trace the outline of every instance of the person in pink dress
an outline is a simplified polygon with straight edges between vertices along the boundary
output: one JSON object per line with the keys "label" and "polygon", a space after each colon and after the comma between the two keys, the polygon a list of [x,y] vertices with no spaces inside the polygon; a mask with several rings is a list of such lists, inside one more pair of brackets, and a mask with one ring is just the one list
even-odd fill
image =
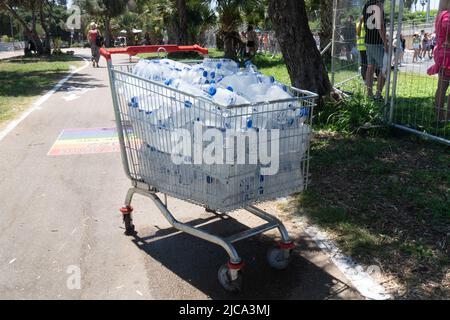
{"label": "person in pink dress", "polygon": [[100,35],[99,31],[96,24],[93,21],[90,25],[90,29],[87,36],[91,49],[91,56],[92,54],[91,60],[93,64],[93,67],[99,67],[100,53],[100,47],[98,39]]}
{"label": "person in pink dress", "polygon": [[450,81],[450,0],[441,0],[439,6],[439,12],[435,22],[436,36],[436,46],[434,50],[434,58],[435,64],[427,70],[428,75],[434,75],[438,74],[439,79],[435,99],[436,106],[437,120],[442,122],[446,122],[450,120],[450,95],[447,104],[447,109],[445,109],[445,101]]}

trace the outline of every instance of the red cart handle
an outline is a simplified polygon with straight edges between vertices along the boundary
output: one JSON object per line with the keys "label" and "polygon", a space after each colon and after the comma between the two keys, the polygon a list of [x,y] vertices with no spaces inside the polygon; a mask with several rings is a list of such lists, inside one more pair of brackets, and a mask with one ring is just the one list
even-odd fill
{"label": "red cart handle", "polygon": [[104,48],[100,48],[100,53],[107,61],[111,61],[111,54],[127,54],[131,56],[134,56],[141,53],[154,53],[162,51],[169,53],[178,52],[197,52],[203,55],[207,55],[209,51],[205,48],[203,48],[198,45],[189,46],[167,45],[150,45],[146,46],[133,46],[125,48],[119,48],[107,50]]}

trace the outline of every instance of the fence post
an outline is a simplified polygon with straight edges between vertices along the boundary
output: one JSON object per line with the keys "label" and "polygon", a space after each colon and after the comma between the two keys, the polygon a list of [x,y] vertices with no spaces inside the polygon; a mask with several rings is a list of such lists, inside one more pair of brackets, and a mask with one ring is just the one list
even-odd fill
{"label": "fence post", "polygon": [[[392,92],[390,104],[389,118],[388,122],[391,126],[393,122],[394,110],[394,109],[397,85],[398,73],[398,61],[400,53],[400,50],[396,50],[395,58],[394,71],[394,75],[392,88]],[[401,45],[401,42],[400,35],[402,32],[402,24],[404,5],[404,0],[399,0],[399,12],[398,16],[397,37],[397,46]]]}
{"label": "fence post", "polygon": [[335,84],[335,66],[334,57],[336,46],[335,48],[336,32],[336,28],[337,20],[336,22],[337,16],[337,10],[338,0],[333,0],[333,17],[332,36],[332,40],[331,59],[331,83],[333,88]]}
{"label": "fence post", "polygon": [[393,38],[394,28],[395,14],[396,0],[391,0],[390,19],[390,27],[388,40],[389,40],[388,50],[389,50],[388,54],[389,58],[388,61],[386,78],[385,91],[386,96],[385,97],[385,105],[387,105],[389,100],[390,93],[391,71],[391,67],[393,48]]}

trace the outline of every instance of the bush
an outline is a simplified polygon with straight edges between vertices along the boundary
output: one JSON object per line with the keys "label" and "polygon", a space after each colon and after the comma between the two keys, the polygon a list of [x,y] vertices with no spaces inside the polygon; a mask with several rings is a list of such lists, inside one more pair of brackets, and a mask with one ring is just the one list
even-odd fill
{"label": "bush", "polygon": [[74,44],[73,42],[71,47],[74,48],[83,48],[85,47],[87,43],[85,42],[75,42]]}
{"label": "bush", "polygon": [[324,102],[323,106],[319,108],[316,116],[315,123],[319,128],[325,128],[346,133],[352,133],[356,132],[362,128],[370,128],[383,126],[383,122],[384,104],[381,102],[376,102],[369,99],[365,96],[363,92],[359,92],[354,95],[338,102],[330,101]]}
{"label": "bush", "polygon": [[10,42],[10,40],[9,36],[5,35],[1,36],[1,42],[8,43]]}

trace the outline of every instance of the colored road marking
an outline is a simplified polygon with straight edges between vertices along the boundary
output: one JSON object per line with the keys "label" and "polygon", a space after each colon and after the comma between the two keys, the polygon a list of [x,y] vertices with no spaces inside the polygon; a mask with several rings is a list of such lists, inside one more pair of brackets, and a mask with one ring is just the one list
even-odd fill
{"label": "colored road marking", "polygon": [[120,146],[116,128],[82,128],[78,129],[64,129],[61,133],[48,153],[48,156],[55,156],[78,155],[90,154],[113,153],[120,152]]}

